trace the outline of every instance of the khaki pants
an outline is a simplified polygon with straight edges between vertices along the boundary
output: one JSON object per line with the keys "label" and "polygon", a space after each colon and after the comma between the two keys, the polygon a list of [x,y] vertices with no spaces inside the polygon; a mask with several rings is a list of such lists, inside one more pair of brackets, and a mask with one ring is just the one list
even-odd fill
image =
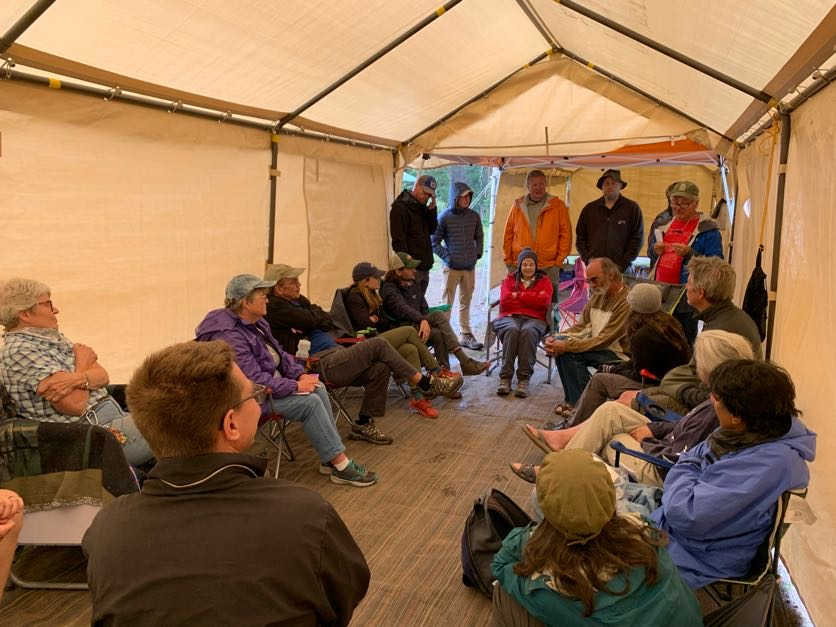
{"label": "khaki pants", "polygon": [[472,296],[475,288],[475,270],[454,270],[444,266],[443,271],[445,282],[442,297],[444,303],[450,305],[451,309],[444,313],[449,321],[450,320],[457,287],[458,288],[459,298],[458,316],[460,329],[462,334],[472,334],[470,323],[470,308]]}
{"label": "khaki pants", "polygon": [[[608,401],[599,407],[588,420],[581,424],[580,428],[567,445],[566,449],[584,449],[596,454],[605,459],[613,466],[615,462],[615,451],[609,447],[610,440],[617,440],[634,450],[642,450],[639,442],[630,436],[630,430],[649,424],[650,420],[637,412],[616,401]],[[661,486],[663,482],[654,465],[624,454],[621,458],[621,464],[629,471],[636,475],[637,480],[648,485]]]}

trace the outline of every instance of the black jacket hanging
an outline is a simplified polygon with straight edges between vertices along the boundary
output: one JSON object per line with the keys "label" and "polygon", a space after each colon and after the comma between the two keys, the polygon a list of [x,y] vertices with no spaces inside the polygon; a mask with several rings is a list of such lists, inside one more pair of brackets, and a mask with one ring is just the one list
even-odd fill
{"label": "black jacket hanging", "polygon": [[760,337],[762,341],[766,338],[766,331],[768,300],[768,294],[765,283],[766,275],[762,269],[761,265],[761,261],[763,249],[759,248],[756,259],[755,265],[747,285],[745,292],[742,308],[752,319],[755,323],[758,329]]}

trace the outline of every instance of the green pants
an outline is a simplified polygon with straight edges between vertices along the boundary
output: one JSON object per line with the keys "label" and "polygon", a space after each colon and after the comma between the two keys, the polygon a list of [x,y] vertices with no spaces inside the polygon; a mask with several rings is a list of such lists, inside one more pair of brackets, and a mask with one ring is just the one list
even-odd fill
{"label": "green pants", "polygon": [[422,342],[415,328],[411,326],[406,326],[393,329],[380,334],[412,367],[420,372],[422,366],[429,372],[435,371],[439,366],[438,362],[430,352],[426,345]]}

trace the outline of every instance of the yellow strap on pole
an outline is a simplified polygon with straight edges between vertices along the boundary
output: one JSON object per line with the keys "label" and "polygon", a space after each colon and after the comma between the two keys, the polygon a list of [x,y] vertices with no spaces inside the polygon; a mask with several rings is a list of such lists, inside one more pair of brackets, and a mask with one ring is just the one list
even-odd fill
{"label": "yellow strap on pole", "polygon": [[763,244],[765,227],[768,211],[769,193],[770,195],[774,158],[774,154],[780,129],[779,128],[779,118],[775,116],[769,132],[771,136],[771,145],[769,153],[768,170],[761,220],[759,238],[759,250],[764,250]]}

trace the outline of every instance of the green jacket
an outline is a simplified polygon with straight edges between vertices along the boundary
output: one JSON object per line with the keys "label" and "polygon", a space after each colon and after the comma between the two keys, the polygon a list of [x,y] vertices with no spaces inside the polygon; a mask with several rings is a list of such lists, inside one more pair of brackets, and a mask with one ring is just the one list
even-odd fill
{"label": "green jacket", "polygon": [[631,589],[626,595],[615,595],[599,591],[595,596],[595,610],[591,616],[584,618],[582,603],[550,589],[542,576],[535,579],[520,577],[513,572],[513,566],[520,561],[523,549],[533,527],[515,528],[505,539],[493,562],[493,573],[506,591],[531,614],[548,625],[615,625],[629,627],[666,627],[672,625],[679,627],[699,626],[703,624],[699,605],[693,594],[683,581],[664,547],[658,550],[659,577],[652,588],[645,583],[643,567],[619,575],[610,582],[609,589],[620,591],[628,581]]}

